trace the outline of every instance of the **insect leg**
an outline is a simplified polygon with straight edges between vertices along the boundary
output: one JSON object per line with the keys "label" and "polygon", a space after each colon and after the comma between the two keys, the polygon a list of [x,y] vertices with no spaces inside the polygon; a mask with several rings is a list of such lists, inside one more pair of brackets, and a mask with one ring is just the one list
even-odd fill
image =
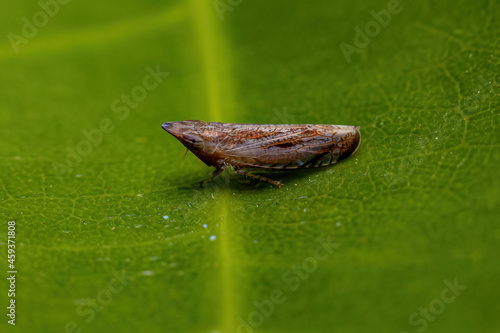
{"label": "insect leg", "polygon": [[272,184],[281,188],[283,185],[284,184],[279,181],[273,180],[262,176],[250,173],[248,173],[245,171],[239,168],[235,168],[235,172],[242,175],[257,179],[261,181],[267,182]]}
{"label": "insect leg", "polygon": [[226,169],[226,165],[222,165],[220,166],[216,166],[216,170],[214,170],[211,177],[207,179],[200,181],[200,186],[204,186],[202,185],[207,182],[212,180]]}

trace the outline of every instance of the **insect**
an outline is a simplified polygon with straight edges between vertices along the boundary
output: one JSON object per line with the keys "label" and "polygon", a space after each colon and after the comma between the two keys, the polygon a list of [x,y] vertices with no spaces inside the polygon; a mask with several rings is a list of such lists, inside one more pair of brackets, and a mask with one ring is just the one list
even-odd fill
{"label": "insect", "polygon": [[214,166],[216,169],[208,180],[213,179],[229,166],[233,168],[237,173],[271,183],[279,187],[283,186],[281,182],[247,172],[243,170],[249,168],[272,169],[292,169],[311,168],[330,165],[348,157],[356,151],[361,141],[359,126],[329,125],[317,125],[307,124],[299,125],[277,124],[245,124],[210,122],[195,120],[187,121],[167,122],[162,125],[163,129],[171,134],[208,166]]}

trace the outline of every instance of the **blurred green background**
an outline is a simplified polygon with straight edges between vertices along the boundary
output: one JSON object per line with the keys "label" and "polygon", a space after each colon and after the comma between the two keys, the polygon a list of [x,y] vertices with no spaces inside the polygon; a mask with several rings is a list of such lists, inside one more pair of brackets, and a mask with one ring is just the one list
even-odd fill
{"label": "blurred green background", "polygon": [[[500,176],[499,4],[494,1],[313,1],[152,1],[30,1],[4,2],[0,16],[0,205],[0,259],[7,272],[7,221],[17,222],[17,325],[7,325],[7,279],[0,279],[3,332],[277,332],[499,332]],[[314,171],[272,175],[287,185],[281,189],[227,172],[221,178],[201,189],[197,182],[209,176],[212,169],[200,162],[160,127],[163,122],[188,119],[248,123],[313,123],[359,125],[364,140],[355,156],[337,165]],[[329,240],[336,244],[330,253],[318,247]]]}

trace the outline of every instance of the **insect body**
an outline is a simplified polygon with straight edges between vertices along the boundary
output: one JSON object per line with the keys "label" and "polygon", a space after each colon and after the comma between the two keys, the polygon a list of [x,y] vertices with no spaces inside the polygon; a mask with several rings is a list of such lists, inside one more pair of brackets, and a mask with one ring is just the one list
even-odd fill
{"label": "insect body", "polygon": [[257,175],[245,172],[242,168],[283,169],[293,169],[317,167],[333,164],[350,156],[356,151],[360,143],[361,137],[358,126],[330,125],[316,125],[306,124],[302,125],[272,124],[240,124],[209,122],[194,120],[167,123],[162,124],[163,129],[170,133],[207,165],[217,168],[212,175],[212,179],[230,166],[238,173],[269,182],[280,187],[283,183]]}

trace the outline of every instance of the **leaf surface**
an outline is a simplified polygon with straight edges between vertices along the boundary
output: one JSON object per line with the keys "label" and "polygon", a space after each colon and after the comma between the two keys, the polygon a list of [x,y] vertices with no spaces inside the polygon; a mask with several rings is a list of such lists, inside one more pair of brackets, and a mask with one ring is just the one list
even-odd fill
{"label": "leaf surface", "polygon": [[[17,285],[17,326],[22,332],[65,332],[75,328],[91,332],[179,332],[306,332],[415,331],[424,327],[437,332],[498,332],[498,328],[500,208],[499,54],[499,6],[493,1],[400,1],[401,11],[347,61],[340,47],[342,42],[355,46],[355,27],[362,28],[389,5],[384,1],[303,2],[299,1],[242,2],[220,16],[213,3],[193,0],[164,3],[76,2],[60,5],[59,12],[15,53],[7,37],[0,46],[1,204],[2,223],[0,260],[6,263],[7,220],[16,221]],[[363,139],[356,155],[334,166],[310,171],[270,174],[286,184],[282,189],[228,172],[202,189],[197,183],[213,171],[190,154],[185,157],[182,145],[160,128],[163,122],[189,119],[246,123],[295,123],[360,125]],[[20,1],[1,13],[1,34],[21,33],[23,16],[30,18],[41,9],[38,4]],[[467,289],[458,290],[453,301],[443,302],[443,290],[456,281]],[[432,321],[420,313],[420,307],[431,307]],[[9,290],[5,278],[0,284],[2,291]],[[153,79],[151,71],[164,73]],[[136,96],[125,102],[123,95]]]}

